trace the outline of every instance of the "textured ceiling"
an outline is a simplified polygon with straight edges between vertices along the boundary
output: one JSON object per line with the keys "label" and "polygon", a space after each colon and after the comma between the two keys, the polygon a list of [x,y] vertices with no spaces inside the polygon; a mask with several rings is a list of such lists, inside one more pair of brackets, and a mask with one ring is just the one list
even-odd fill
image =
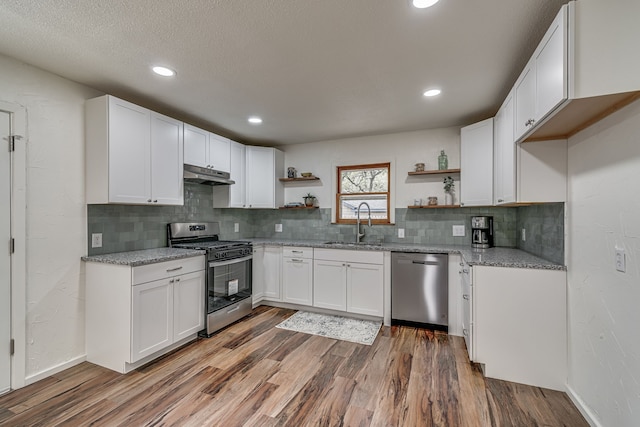
{"label": "textured ceiling", "polygon": [[[493,116],[564,0],[442,0],[431,9],[414,9],[407,0],[70,0],[3,0],[0,4],[0,52],[59,75],[242,141],[273,145],[463,125]],[[177,78],[168,79],[150,74],[150,65],[163,64],[178,70]],[[421,92],[436,85],[444,91],[436,98],[423,98]],[[246,122],[249,115],[263,116],[264,123],[257,127]]]}

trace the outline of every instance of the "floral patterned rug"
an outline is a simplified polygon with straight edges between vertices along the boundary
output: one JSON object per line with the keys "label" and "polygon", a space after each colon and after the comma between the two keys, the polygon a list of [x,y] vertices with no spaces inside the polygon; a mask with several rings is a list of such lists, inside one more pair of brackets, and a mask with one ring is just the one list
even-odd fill
{"label": "floral patterned rug", "polygon": [[372,345],[381,326],[381,321],[373,321],[356,319],[344,317],[299,311],[287,319],[275,326],[279,328],[341,340],[353,342],[368,345]]}

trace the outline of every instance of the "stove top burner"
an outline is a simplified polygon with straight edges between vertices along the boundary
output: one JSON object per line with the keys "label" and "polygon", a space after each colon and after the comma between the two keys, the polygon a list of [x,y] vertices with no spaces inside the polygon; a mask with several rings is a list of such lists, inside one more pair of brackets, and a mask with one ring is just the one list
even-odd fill
{"label": "stove top burner", "polygon": [[193,249],[212,251],[225,250],[233,248],[245,247],[251,245],[250,242],[240,241],[227,241],[214,240],[210,241],[186,242],[176,243],[172,245],[173,247]]}

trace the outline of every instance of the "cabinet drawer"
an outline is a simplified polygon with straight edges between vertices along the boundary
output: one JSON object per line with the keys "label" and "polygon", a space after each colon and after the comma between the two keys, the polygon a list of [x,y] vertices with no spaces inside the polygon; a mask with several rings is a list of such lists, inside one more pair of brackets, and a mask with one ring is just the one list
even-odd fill
{"label": "cabinet drawer", "polygon": [[325,249],[322,248],[316,248],[314,251],[314,259],[321,260],[361,263],[382,265],[384,256],[382,251],[356,250]]}
{"label": "cabinet drawer", "polygon": [[307,247],[296,247],[285,246],[283,249],[283,257],[295,258],[312,259],[314,254],[314,249]]}
{"label": "cabinet drawer", "polygon": [[194,257],[186,258],[151,264],[133,268],[132,275],[132,281],[133,285],[137,285],[169,277],[193,272],[205,269],[205,265],[204,256],[198,256]]}

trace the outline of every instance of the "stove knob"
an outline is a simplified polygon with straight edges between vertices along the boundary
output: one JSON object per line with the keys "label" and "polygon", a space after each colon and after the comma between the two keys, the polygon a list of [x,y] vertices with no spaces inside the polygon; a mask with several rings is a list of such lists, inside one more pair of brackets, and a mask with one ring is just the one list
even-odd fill
{"label": "stove knob", "polygon": [[215,253],[214,256],[215,259],[219,259],[220,257],[220,253]]}

